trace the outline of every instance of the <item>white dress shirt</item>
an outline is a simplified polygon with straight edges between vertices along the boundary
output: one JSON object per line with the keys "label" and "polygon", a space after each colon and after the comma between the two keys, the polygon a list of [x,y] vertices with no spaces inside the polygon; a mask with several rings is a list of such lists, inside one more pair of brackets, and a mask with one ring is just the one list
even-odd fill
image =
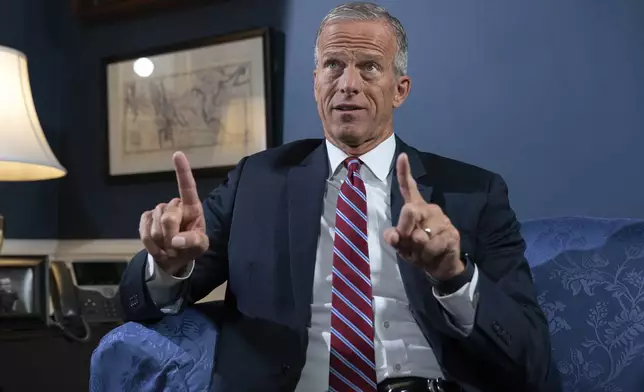
{"label": "white dress shirt", "polygon": [[[412,376],[431,378],[442,376],[441,369],[431,348],[420,330],[409,309],[409,305],[397,263],[396,251],[383,240],[383,231],[391,225],[390,191],[395,150],[395,139],[393,135],[360,158],[363,163],[360,171],[367,193],[368,243],[374,308],[375,358],[378,383],[386,378]],[[334,238],[336,205],[340,187],[346,176],[346,169],[342,163],[348,157],[345,153],[327,141],[326,144],[330,167],[324,198],[324,209],[320,221],[321,229],[317,250],[311,309],[312,316],[306,362],[296,392],[328,391],[329,365],[333,244]],[[434,295],[445,310],[450,325],[467,335],[473,327],[475,315],[473,299],[478,279],[478,270],[476,266],[472,281],[451,295],[439,296],[434,290]],[[147,282],[152,299],[158,304],[172,304],[161,309],[167,313],[175,312],[180,303],[173,303],[176,293],[176,286],[180,281],[189,277],[194,266],[182,277],[173,277],[159,269],[153,259],[148,257]]]}

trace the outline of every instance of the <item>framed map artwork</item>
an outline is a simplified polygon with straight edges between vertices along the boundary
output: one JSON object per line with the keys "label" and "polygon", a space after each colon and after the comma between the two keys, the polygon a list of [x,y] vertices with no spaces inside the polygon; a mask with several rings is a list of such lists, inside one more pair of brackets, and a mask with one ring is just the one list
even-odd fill
{"label": "framed map artwork", "polygon": [[243,157],[263,150],[271,145],[271,82],[272,78],[270,32],[267,28],[200,40],[132,55],[109,58],[105,60],[109,176],[147,175],[173,172],[172,154],[176,151],[184,151],[195,172],[213,170],[220,172],[231,168]]}

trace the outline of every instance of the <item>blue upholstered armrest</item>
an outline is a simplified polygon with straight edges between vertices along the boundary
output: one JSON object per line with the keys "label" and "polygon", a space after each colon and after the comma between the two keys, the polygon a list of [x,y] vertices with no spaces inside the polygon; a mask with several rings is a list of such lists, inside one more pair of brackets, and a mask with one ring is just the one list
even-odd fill
{"label": "blue upholstered armrest", "polygon": [[644,378],[642,374],[644,359],[644,219],[610,219],[586,217],[563,217],[523,222],[522,232],[527,244],[526,256],[531,265],[539,303],[548,320],[552,341],[553,358],[562,378],[565,392],[602,391],[644,391]]}
{"label": "blue upholstered armrest", "polygon": [[148,324],[129,322],[116,328],[103,337],[91,358],[90,392],[151,391],[206,391],[210,389],[214,365],[216,343],[218,332],[214,323],[196,308],[189,308],[179,315],[168,315],[159,322]]}

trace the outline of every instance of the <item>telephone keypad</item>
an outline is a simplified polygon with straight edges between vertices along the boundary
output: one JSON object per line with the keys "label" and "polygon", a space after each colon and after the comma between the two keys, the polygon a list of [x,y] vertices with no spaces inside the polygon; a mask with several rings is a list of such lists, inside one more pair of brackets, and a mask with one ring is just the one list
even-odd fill
{"label": "telephone keypad", "polygon": [[88,323],[112,322],[120,320],[121,318],[120,306],[118,294],[111,298],[106,298],[101,292],[90,290],[79,290],[79,298],[83,307],[82,311],[85,316]]}
{"label": "telephone keypad", "polygon": [[107,317],[111,317],[118,318],[119,316],[118,312],[117,307],[114,300],[105,300],[103,305],[105,313]]}

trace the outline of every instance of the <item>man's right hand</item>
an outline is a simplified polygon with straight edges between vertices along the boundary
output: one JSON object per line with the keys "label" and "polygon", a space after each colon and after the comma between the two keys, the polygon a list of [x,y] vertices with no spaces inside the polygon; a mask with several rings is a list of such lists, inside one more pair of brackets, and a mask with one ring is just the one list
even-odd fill
{"label": "man's right hand", "polygon": [[181,269],[205,252],[209,246],[209,241],[205,231],[205,219],[202,205],[197,192],[196,185],[188,160],[182,152],[176,152],[173,156],[173,160],[180,197],[172,199],[169,203],[161,203],[153,210],[144,212],[141,217],[139,230],[141,239],[147,251],[164,271],[175,276]]}

